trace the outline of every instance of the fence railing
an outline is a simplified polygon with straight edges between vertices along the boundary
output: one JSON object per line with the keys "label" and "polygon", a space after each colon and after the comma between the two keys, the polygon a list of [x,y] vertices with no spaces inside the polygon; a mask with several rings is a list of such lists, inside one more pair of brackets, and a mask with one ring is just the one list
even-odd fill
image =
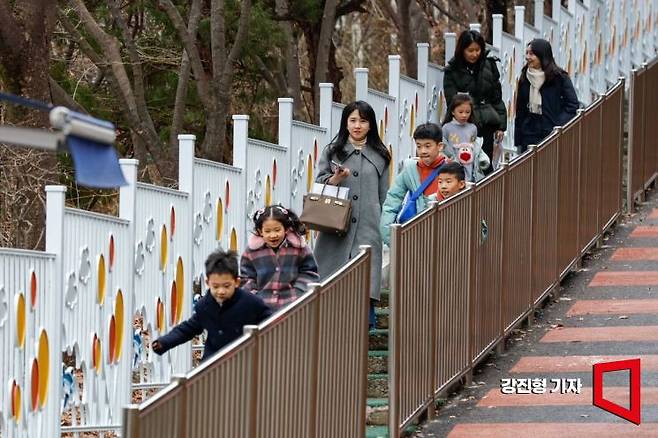
{"label": "fence railing", "polygon": [[247,326],[245,335],[190,373],[177,377],[173,383],[142,404],[125,407],[122,436],[130,438],[158,438],[164,436],[281,437],[309,437],[364,436],[366,405],[370,247],[362,247],[362,252],[334,275],[321,284],[313,284],[310,291],[293,304],[258,326]]}
{"label": "fence railing", "polygon": [[655,113],[658,108],[658,58],[649,64],[644,63],[641,68],[632,70],[630,75],[629,138],[627,180],[627,200],[629,211],[633,209],[635,200],[643,195],[645,189],[653,183],[658,175],[658,127],[655,121]]}
{"label": "fence railing", "polygon": [[468,374],[525,317],[550,293],[621,213],[621,184],[624,78],[564,127],[557,129],[539,145],[450,201],[434,205],[407,224],[392,226],[389,361],[389,435],[395,437],[422,411],[432,405],[436,397],[458,379]]}

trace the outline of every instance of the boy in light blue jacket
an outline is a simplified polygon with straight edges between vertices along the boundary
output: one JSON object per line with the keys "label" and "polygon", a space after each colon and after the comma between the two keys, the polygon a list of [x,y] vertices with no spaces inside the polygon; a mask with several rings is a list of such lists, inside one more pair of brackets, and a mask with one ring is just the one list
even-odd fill
{"label": "boy in light blue jacket", "polygon": [[[415,141],[417,150],[417,158],[406,159],[403,164],[403,169],[396,177],[387,194],[382,210],[380,221],[380,230],[383,241],[386,245],[390,245],[390,225],[396,222],[396,219],[402,208],[404,199],[407,192],[415,192],[421,185],[421,181],[430,176],[435,169],[445,163],[447,159],[443,154],[442,130],[439,125],[432,123],[426,123],[418,126],[414,132],[413,137]],[[418,214],[427,208],[430,201],[443,200],[439,190],[438,179],[436,176],[416,201],[416,210]]]}

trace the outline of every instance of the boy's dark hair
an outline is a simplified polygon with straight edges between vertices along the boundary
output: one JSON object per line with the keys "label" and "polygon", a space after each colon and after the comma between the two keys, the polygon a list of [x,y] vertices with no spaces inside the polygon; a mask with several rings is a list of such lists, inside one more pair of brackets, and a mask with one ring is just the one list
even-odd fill
{"label": "boy's dark hair", "polygon": [[418,126],[415,130],[413,134],[413,140],[419,140],[428,139],[433,140],[437,142],[442,142],[443,138],[442,135],[442,131],[441,127],[437,124],[433,123],[425,123]]}
{"label": "boy's dark hair", "polygon": [[238,259],[237,253],[231,250],[226,251],[216,250],[207,257],[205,264],[206,278],[209,278],[211,274],[229,274],[234,278],[238,278],[239,274]]}
{"label": "boy's dark hair", "polygon": [[456,93],[453,97],[446,112],[444,119],[443,124],[446,124],[453,120],[454,116],[453,115],[454,110],[459,106],[465,103],[469,103],[471,107],[471,113],[469,119],[466,121],[469,123],[474,123],[474,103],[472,97],[467,93]]}
{"label": "boy's dark hair", "polygon": [[450,162],[445,164],[442,168],[438,175],[445,174],[449,174],[453,175],[460,181],[465,181],[465,172],[464,168],[460,163],[455,161]]}
{"label": "boy's dark hair", "polygon": [[306,232],[306,227],[299,219],[297,215],[292,211],[280,205],[271,205],[255,212],[253,216],[254,227],[256,234],[260,235],[264,221],[270,219],[275,220],[281,223],[286,231],[291,230],[301,236],[304,236]]}

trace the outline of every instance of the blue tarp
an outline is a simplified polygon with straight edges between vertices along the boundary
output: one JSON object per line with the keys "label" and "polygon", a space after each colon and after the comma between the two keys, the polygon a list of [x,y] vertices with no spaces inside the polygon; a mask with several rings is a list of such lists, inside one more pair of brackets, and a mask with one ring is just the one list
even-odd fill
{"label": "blue tarp", "polygon": [[112,145],[104,144],[91,140],[82,138],[74,135],[68,135],[66,140],[69,151],[73,159],[75,170],[76,180],[78,184],[90,187],[101,188],[115,188],[127,184],[118,162],[118,157],[115,149]]}

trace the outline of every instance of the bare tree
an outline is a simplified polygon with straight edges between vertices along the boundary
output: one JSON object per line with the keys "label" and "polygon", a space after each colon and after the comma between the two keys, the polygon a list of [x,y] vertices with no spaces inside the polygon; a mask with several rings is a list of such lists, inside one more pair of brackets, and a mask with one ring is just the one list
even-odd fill
{"label": "bare tree", "polygon": [[[50,36],[53,20],[54,2],[46,0],[24,0],[17,2],[0,1],[0,83],[3,89],[15,94],[47,102],[51,102],[51,91],[49,82]],[[24,248],[43,248],[44,202],[43,185],[56,182],[57,161],[54,154],[2,146],[0,150],[0,172],[2,184],[0,191],[0,245]],[[20,126],[47,127],[47,114],[43,112],[29,111],[22,108],[7,106],[3,112],[3,122]]]}
{"label": "bare tree", "polygon": [[251,0],[242,0],[237,32],[231,47],[227,49],[227,30],[225,20],[225,5],[224,0],[210,0],[210,32],[212,64],[211,73],[205,70],[201,61],[201,56],[195,43],[196,37],[188,31],[179,12],[170,0],[159,0],[159,4],[166,12],[178,34],[188,55],[195,78],[199,96],[206,112],[206,121],[205,134],[201,149],[205,157],[219,161],[226,160],[229,151],[225,148],[226,124],[230,109],[230,93],[233,81],[233,67],[242,49],[248,33],[249,16],[251,8]]}
{"label": "bare tree", "polygon": [[121,103],[120,107],[130,127],[130,132],[136,158],[145,164],[151,181],[161,184],[163,177],[172,179],[175,175],[175,166],[164,148],[147,107],[142,62],[132,34],[120,11],[120,0],[110,0],[108,4],[112,18],[119,29],[129,57],[132,76],[128,73],[121,51],[121,43],[119,39],[101,27],[82,0],[68,0],[68,5],[75,13],[91,41],[70,20],[67,11],[61,8],[58,12],[59,20],[70,36],[74,39],[85,54],[104,74],[112,90]]}

